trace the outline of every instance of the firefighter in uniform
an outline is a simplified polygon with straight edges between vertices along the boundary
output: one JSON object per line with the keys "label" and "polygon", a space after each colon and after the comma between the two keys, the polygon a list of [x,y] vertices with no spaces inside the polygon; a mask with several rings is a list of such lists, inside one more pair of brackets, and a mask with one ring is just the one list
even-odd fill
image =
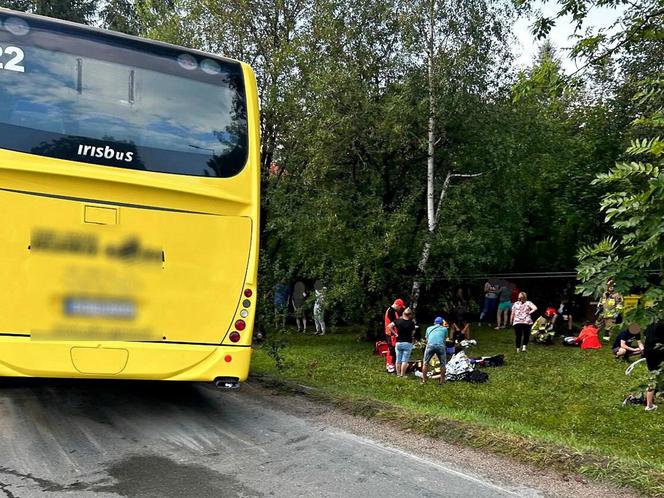
{"label": "firefighter in uniform", "polygon": [[618,319],[622,313],[624,307],[622,295],[615,290],[614,280],[610,279],[607,283],[607,289],[602,295],[598,305],[598,319],[597,323],[599,330],[603,332],[603,341],[609,341],[612,331]]}

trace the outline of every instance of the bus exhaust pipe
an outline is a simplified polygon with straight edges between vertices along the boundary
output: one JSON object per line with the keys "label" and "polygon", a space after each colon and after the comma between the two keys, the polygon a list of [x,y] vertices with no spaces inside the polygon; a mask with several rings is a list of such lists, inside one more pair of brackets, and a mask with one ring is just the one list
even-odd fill
{"label": "bus exhaust pipe", "polygon": [[215,386],[219,389],[228,390],[240,390],[240,383],[238,378],[230,377],[217,377],[214,381]]}

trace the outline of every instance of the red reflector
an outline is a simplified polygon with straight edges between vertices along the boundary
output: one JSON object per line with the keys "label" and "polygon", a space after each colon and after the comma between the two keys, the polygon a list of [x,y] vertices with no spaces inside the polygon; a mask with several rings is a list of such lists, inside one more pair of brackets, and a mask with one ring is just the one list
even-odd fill
{"label": "red reflector", "polygon": [[240,331],[244,330],[246,326],[245,322],[242,320],[237,320],[235,323],[235,328]]}
{"label": "red reflector", "polygon": [[229,336],[229,339],[234,343],[239,341],[241,337],[239,333],[237,331],[233,331]]}
{"label": "red reflector", "polygon": [[244,296],[248,298],[252,296],[253,294],[253,293],[251,289],[245,289],[244,292]]}
{"label": "red reflector", "polygon": [[231,362],[232,360],[232,356],[230,355],[226,355],[224,359],[225,359],[226,362]]}

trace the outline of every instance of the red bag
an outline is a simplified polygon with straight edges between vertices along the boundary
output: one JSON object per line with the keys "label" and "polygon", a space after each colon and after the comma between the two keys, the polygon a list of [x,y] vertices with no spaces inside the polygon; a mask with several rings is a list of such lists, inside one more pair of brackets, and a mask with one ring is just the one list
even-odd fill
{"label": "red bag", "polygon": [[379,356],[387,356],[387,355],[389,351],[388,344],[384,341],[380,340],[375,342],[375,354]]}

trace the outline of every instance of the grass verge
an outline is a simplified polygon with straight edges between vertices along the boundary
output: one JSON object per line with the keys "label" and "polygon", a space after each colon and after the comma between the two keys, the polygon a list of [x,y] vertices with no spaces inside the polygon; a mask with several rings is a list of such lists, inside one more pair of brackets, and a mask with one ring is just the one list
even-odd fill
{"label": "grass verge", "polygon": [[[303,336],[289,331],[276,338],[286,344],[279,352],[285,367],[278,370],[268,348],[256,348],[251,372],[264,382],[290,390],[296,389],[310,397],[332,404],[350,413],[391,422],[397,426],[451,442],[488,450],[515,458],[521,461],[566,472],[573,472],[627,486],[651,496],[664,496],[664,432],[661,428],[662,413],[645,413],[641,407],[621,407],[622,395],[636,388],[645,377],[645,370],[637,370],[632,378],[624,375],[625,364],[612,359],[608,346],[599,351],[584,351],[556,346],[532,346],[526,355],[513,353],[511,331],[475,330],[473,335],[480,343],[469,355],[506,353],[506,366],[487,370],[491,379],[485,384],[449,383],[442,387],[433,382],[421,387],[415,378],[399,379],[384,373],[382,359],[371,355],[372,345],[357,340],[359,330],[348,328],[324,337]],[[295,388],[300,383],[316,389]]]}

